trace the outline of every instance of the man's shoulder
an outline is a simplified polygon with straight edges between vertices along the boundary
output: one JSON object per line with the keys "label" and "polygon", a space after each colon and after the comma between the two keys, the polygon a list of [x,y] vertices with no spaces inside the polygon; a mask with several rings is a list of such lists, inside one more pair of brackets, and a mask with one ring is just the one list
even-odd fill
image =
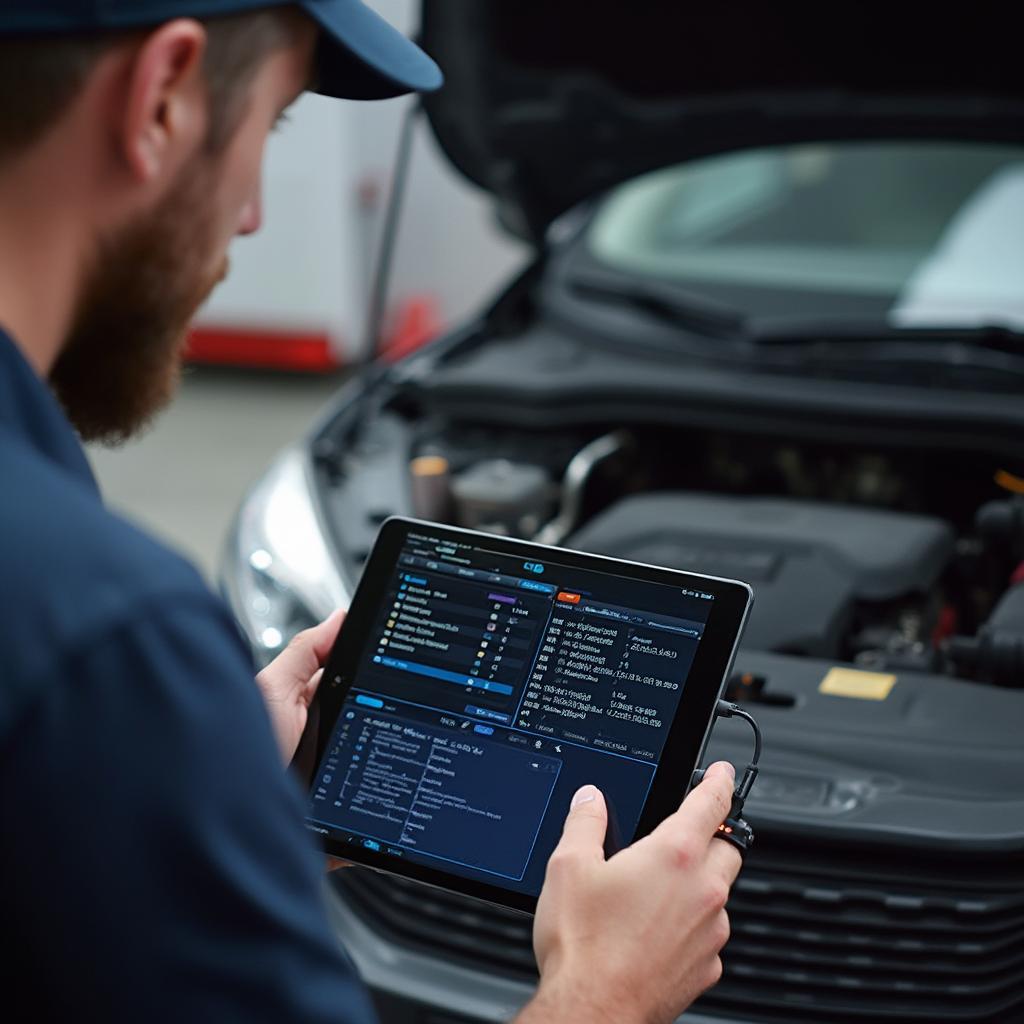
{"label": "man's shoulder", "polygon": [[99,634],[143,616],[164,602],[187,601],[216,604],[198,573],[186,560],[106,508],[87,485],[45,459],[0,436],[0,474],[4,495],[0,502],[0,648],[5,651],[4,675],[13,682],[26,683],[71,650]]}

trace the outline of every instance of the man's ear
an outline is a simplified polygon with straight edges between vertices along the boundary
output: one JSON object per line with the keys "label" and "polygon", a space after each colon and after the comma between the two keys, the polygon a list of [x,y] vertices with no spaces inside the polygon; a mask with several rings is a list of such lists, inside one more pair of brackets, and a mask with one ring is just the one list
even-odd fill
{"label": "man's ear", "polygon": [[206,31],[199,22],[189,19],[177,19],[165,24],[145,37],[127,70],[126,92],[120,129],[120,149],[131,173],[141,183],[147,183],[174,172],[192,151],[205,134],[207,122],[207,101],[202,72],[202,59],[206,44]]}

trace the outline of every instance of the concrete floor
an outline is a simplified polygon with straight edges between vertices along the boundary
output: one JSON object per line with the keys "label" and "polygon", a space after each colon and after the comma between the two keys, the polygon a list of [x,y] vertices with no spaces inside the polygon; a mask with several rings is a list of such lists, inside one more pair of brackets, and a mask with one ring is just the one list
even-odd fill
{"label": "concrete floor", "polygon": [[324,378],[203,368],[190,370],[174,403],[141,438],[115,450],[91,447],[88,453],[108,504],[175,547],[196,563],[211,582],[215,579],[223,538],[241,498],[266,468],[276,452],[303,433],[340,384],[339,377]]}

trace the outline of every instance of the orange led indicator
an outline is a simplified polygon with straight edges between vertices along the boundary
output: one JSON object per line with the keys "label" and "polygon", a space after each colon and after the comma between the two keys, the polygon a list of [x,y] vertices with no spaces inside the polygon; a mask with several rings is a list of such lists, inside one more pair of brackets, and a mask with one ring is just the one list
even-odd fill
{"label": "orange led indicator", "polygon": [[567,592],[559,592],[557,596],[557,600],[568,603],[577,604],[581,599],[581,595]]}

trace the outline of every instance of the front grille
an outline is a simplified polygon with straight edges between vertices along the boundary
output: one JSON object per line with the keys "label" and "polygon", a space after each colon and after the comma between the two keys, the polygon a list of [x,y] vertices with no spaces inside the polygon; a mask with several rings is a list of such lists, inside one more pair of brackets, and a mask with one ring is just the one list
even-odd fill
{"label": "front grille", "polygon": [[[733,936],[723,957],[726,971],[723,981],[699,1003],[702,1012],[765,1021],[833,1021],[844,1024],[890,1021],[986,1024],[1024,1022],[1024,861],[1020,858],[929,857],[879,848],[859,852],[808,843],[806,848],[761,834],[734,891],[729,907]],[[536,979],[529,918],[402,879],[373,873],[341,871],[334,878],[345,900],[366,922],[396,942],[446,958],[530,980]]]}
{"label": "front grille", "polygon": [[1024,864],[964,858],[935,859],[905,852],[898,862],[894,851],[875,848],[853,856],[848,850],[808,850],[779,843],[766,843],[763,857],[753,857],[736,885],[729,909],[734,934],[724,957],[728,977],[704,1002],[708,1006],[755,1010],[767,1020],[902,1021],[957,1021],[975,1024],[1024,1020]]}
{"label": "front grille", "polygon": [[532,917],[449,893],[402,878],[356,869],[346,869],[333,873],[332,879],[347,903],[372,927],[399,943],[443,957],[453,957],[464,963],[535,980],[538,972],[532,950]]}

